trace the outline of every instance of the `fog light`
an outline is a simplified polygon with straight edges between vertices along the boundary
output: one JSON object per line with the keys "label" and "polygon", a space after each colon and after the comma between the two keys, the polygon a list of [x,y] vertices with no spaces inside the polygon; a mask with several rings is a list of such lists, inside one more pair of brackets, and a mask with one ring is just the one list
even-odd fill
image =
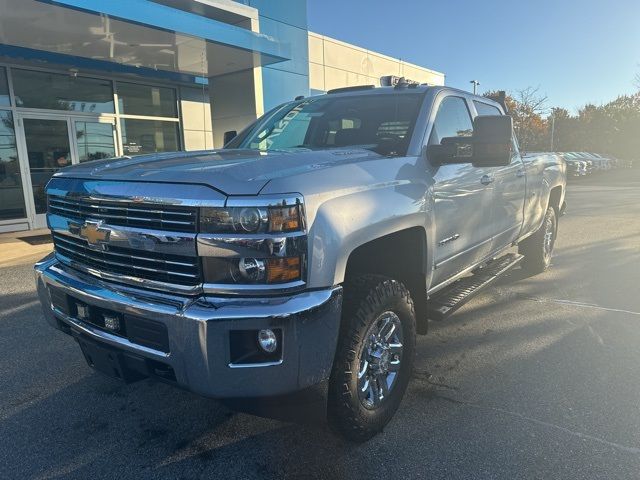
{"label": "fog light", "polygon": [[104,320],[104,325],[106,329],[116,332],[120,329],[120,321],[118,317],[116,316],[109,315],[105,315],[103,316]]}
{"label": "fog light", "polygon": [[77,303],[76,306],[77,315],[78,319],[83,320],[89,320],[90,315],[89,312],[89,308],[88,306],[83,304]]}
{"label": "fog light", "polygon": [[263,329],[258,332],[258,344],[264,351],[268,353],[272,353],[276,351],[277,347],[277,339],[275,334],[272,330],[268,329]]}

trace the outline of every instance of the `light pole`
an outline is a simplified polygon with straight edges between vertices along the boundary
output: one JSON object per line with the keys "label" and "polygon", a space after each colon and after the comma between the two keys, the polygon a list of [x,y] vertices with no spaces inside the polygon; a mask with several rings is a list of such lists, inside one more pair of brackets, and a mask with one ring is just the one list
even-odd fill
{"label": "light pole", "polygon": [[476,80],[471,80],[470,83],[473,84],[473,90],[474,96],[477,92],[477,88],[480,84],[480,82]]}
{"label": "light pole", "polygon": [[554,147],[555,127],[555,116],[553,112],[551,115],[551,133],[550,137],[551,149],[552,153],[554,151]]}

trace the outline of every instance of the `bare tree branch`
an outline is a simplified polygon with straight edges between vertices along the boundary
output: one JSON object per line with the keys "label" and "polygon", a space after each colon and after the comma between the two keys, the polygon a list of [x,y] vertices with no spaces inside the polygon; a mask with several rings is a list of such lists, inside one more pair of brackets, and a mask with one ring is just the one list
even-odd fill
{"label": "bare tree branch", "polygon": [[516,99],[519,104],[522,111],[527,113],[530,115],[544,115],[548,110],[546,106],[548,98],[546,95],[541,95],[539,92],[540,87],[531,87],[531,86],[524,89],[516,91]]}

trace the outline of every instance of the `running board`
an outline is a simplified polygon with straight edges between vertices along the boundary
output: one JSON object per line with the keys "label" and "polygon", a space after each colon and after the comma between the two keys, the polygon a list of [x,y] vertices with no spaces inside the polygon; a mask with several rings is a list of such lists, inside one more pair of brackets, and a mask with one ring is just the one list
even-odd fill
{"label": "running board", "polygon": [[444,289],[436,293],[427,300],[427,310],[428,318],[435,320],[443,320],[452,314],[469,300],[477,293],[485,287],[489,285],[499,277],[520,263],[524,256],[519,254],[510,253],[492,261],[477,270],[471,275],[460,279]]}

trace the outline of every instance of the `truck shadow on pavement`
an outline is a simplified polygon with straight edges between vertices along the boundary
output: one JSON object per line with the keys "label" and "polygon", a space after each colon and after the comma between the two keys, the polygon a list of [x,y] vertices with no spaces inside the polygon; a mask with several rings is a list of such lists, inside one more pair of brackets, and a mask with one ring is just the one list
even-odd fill
{"label": "truck shadow on pavement", "polygon": [[[165,384],[147,381],[126,385],[95,372],[86,365],[76,342],[45,324],[34,294],[3,295],[2,310],[9,313],[0,319],[0,345],[9,342],[17,355],[12,359],[0,353],[0,370],[6,372],[0,386],[3,392],[0,401],[0,459],[0,478],[140,478],[162,476],[173,478],[196,478],[224,463],[225,476],[248,478],[281,477],[283,471],[270,471],[271,458],[289,459],[296,465],[313,463],[318,452],[348,454],[351,447],[330,434],[326,428],[294,425],[233,412],[217,401],[201,397]],[[18,315],[10,313],[17,309]]]}
{"label": "truck shadow on pavement", "polygon": [[[347,444],[321,428],[295,425],[234,413],[218,403],[163,384],[146,381],[127,385],[95,373],[85,364],[78,347],[68,336],[48,329],[34,337],[37,343],[48,342],[52,347],[42,347],[43,359],[33,352],[28,379],[21,379],[17,370],[13,372],[8,401],[4,398],[0,418],[0,438],[11,455],[0,469],[1,478],[195,478],[217,476],[228,478],[348,478],[359,472],[394,475],[396,468],[374,457],[399,449],[395,441],[402,439],[407,425],[413,424],[427,431],[431,417],[420,417],[433,407],[446,417],[461,409],[466,397],[450,379],[475,355],[478,348],[517,352],[500,360],[515,360],[527,339],[554,336],[563,328],[554,323],[553,315],[548,314],[533,324],[510,326],[502,330],[494,324],[487,330],[486,320],[500,313],[505,306],[494,302],[487,304],[481,298],[449,321],[435,328],[432,336],[420,339],[416,375],[397,419],[390,425],[387,432],[365,445]],[[42,326],[39,306],[29,306],[22,313],[27,328],[40,331]],[[21,295],[6,299],[9,305],[29,304],[30,295]],[[17,348],[29,350],[24,343]]]}

